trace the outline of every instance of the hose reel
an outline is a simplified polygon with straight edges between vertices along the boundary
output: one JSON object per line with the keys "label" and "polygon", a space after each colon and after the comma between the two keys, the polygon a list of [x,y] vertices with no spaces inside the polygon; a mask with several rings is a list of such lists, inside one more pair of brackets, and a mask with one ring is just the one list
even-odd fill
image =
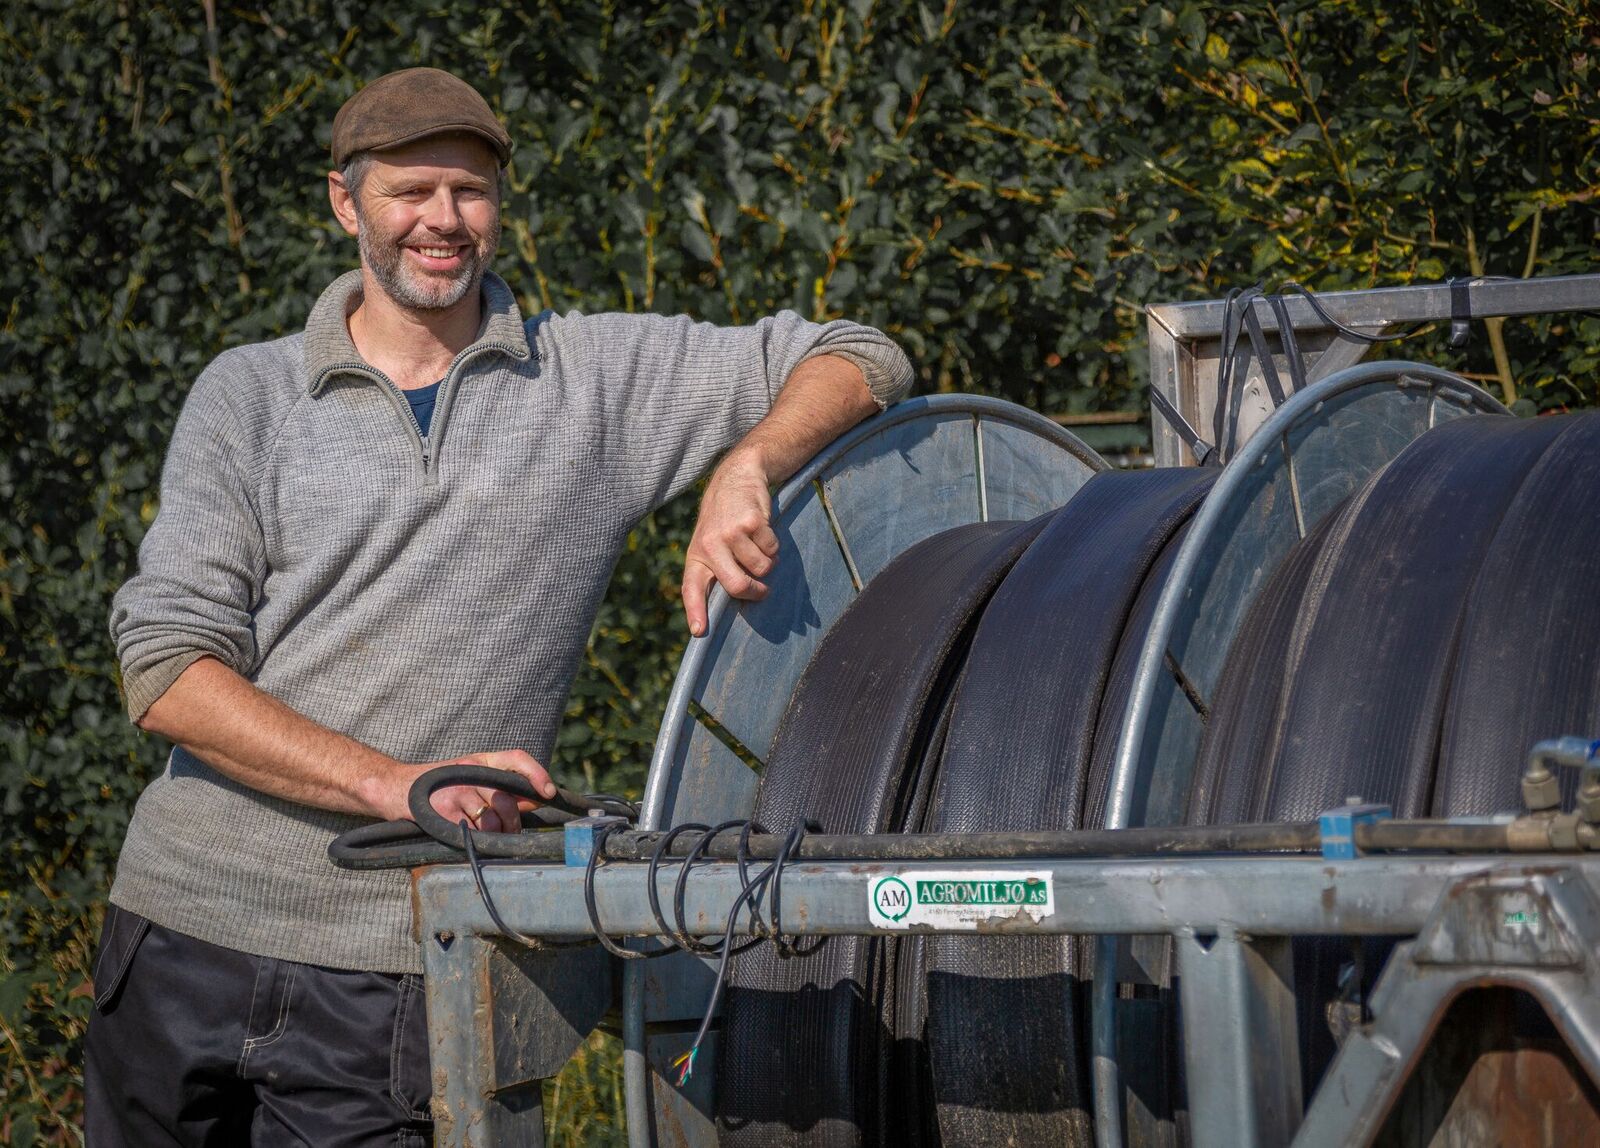
{"label": "hose reel", "polygon": [[[1480,392],[1451,375],[1407,366],[1358,367],[1332,385],[1320,384],[1297,396],[1262,431],[1277,456],[1267,461],[1267,451],[1258,450],[1248,463],[1230,466],[1229,474],[1251,465],[1256,472],[1249,482],[1234,480],[1235,491],[1222,511],[1215,512],[1207,529],[1196,534],[1202,523],[1198,518],[1178,540],[1154,551],[1135,580],[1130,579],[1120,598],[1124,612],[1117,643],[1096,673],[1102,691],[1092,713],[1100,723],[1127,710],[1128,721],[1116,720],[1109,743],[1103,738],[1088,751],[1087,777],[1079,776],[1085,795],[1076,802],[1077,824],[1092,824],[1102,808],[1114,822],[1122,800],[1115,789],[1116,774],[1127,772],[1125,750],[1129,725],[1136,721],[1147,725],[1155,708],[1151,703],[1153,683],[1163,686],[1167,714],[1183,705],[1193,716],[1201,716],[1190,693],[1216,693],[1223,659],[1218,653],[1202,688],[1185,670],[1186,661],[1178,661],[1179,674],[1163,663],[1159,676],[1143,673],[1153,645],[1172,646],[1175,624],[1169,596],[1179,593],[1166,578],[1166,594],[1161,592],[1163,575],[1171,571],[1173,580],[1182,572],[1189,581],[1191,598],[1195,584],[1202,590],[1228,581],[1217,573],[1227,573],[1227,551],[1237,535],[1255,528],[1257,538],[1268,538],[1267,545],[1255,544],[1256,580],[1241,593],[1235,576],[1236,603],[1231,604],[1231,616],[1221,621],[1211,617],[1212,642],[1226,652],[1253,597],[1262,590],[1267,575],[1280,564],[1302,533],[1316,536],[1304,550],[1309,554],[1316,541],[1325,540],[1334,528],[1330,525],[1317,529],[1363,480],[1386,464],[1432,423],[1444,423],[1461,414],[1493,411],[1496,405]],[[872,964],[867,979],[886,993],[871,1008],[875,1032],[899,1049],[917,1046],[905,1025],[922,1023],[917,1001],[894,989],[897,979],[902,986],[915,981],[919,960],[906,955],[924,946],[908,944],[892,962],[884,955]],[[781,1123],[799,1139],[818,1138],[818,1142],[853,1143],[890,1137],[906,1143],[920,1131],[930,1137],[937,1133],[930,1124],[913,1130],[904,1118],[889,1132],[884,1101],[857,1094],[842,1111],[856,1114],[841,1121],[843,1129],[836,1137],[832,1131],[819,1138],[817,1117],[792,1116]],[[862,1070],[874,1083],[867,1090],[891,1088],[902,1099],[924,1088],[937,1092],[937,1085],[927,1083],[925,1069],[901,1059],[879,1057]],[[1182,778],[1146,779],[1142,788],[1147,801],[1153,794],[1168,809],[1177,808],[1176,822],[1186,817],[1189,800],[1189,772],[1194,769],[1205,723],[1201,721],[1194,730],[1188,763],[1181,768]],[[742,1112],[724,1109],[724,1136],[733,1142],[775,1141],[757,1130],[762,1124],[751,1121],[752,1105],[746,1101]],[[940,764],[949,765],[950,737],[956,735],[961,698],[970,688],[975,699],[980,693],[970,677],[960,682],[947,713],[946,742]],[[922,798],[916,785],[901,777],[897,794],[902,828],[913,827],[907,817]],[[1215,763],[1200,754],[1200,771],[1196,776],[1196,808],[1216,799],[1206,793],[1207,779],[1216,784]],[[926,808],[922,826],[942,825],[939,799],[936,795]],[[768,1076],[764,1090],[771,1110],[771,1096],[787,1086],[780,1077]],[[1194,555],[1209,545],[1223,557],[1211,556],[1197,576]],[[716,690],[701,664],[699,686],[703,696]],[[1262,491],[1287,495],[1263,511]],[[729,1033],[739,1029],[738,1006],[729,1005]],[[980,1138],[970,1139],[953,1124],[949,1134],[958,1142],[982,1142]],[[653,773],[652,789],[665,798],[669,787]],[[747,1093],[764,1091],[757,1072],[754,1082],[740,1085]],[[782,749],[764,744],[782,770]],[[770,1027],[760,1036],[770,1051],[775,1045]],[[1078,1135],[1088,1135],[1079,1099]],[[857,982],[861,995],[853,999],[865,1006],[867,986]],[[1456,432],[1463,440],[1479,437],[1480,431]],[[1042,626],[1034,635],[1037,642],[1049,641]],[[1132,695],[1129,703],[1116,696],[1120,687]],[[927,712],[918,721],[925,730],[931,728]],[[1046,526],[1035,546],[1041,545],[1051,529]],[[1542,432],[1525,431],[1528,444]],[[769,783],[778,776],[767,761]],[[1254,439],[1239,456],[1248,459]],[[1186,619],[1191,640],[1195,618]],[[1348,450],[1339,446],[1344,439],[1354,444]],[[1143,639],[1143,629],[1152,629],[1148,642]],[[1412,465],[1428,470],[1423,461],[1413,461]],[[828,830],[844,830],[846,826],[827,825]],[[1220,736],[1205,744],[1224,744]],[[1199,694],[1202,707],[1208,701],[1206,694]],[[795,975],[804,979],[803,970],[796,966]],[[1514,771],[1504,770],[1507,776],[1514,782]],[[994,1112],[976,1109],[992,1119]],[[1512,462],[1504,462],[1512,472],[1517,468]],[[1489,440],[1501,436],[1483,432]],[[1182,561],[1185,553],[1192,555],[1188,563]],[[1217,704],[1223,704],[1223,695],[1217,695]],[[1308,562],[1298,563],[1303,573]],[[965,663],[972,674],[970,656]],[[1399,488],[1399,478],[1389,484]],[[932,793],[940,792],[936,780]],[[950,824],[966,824],[958,818]],[[1092,491],[1101,479],[1087,488]],[[1299,409],[1289,410],[1298,401]]]}
{"label": "hose reel", "polygon": [[[776,731],[804,667],[827,630],[874,575],[907,548],[943,530],[978,522],[1030,520],[1064,503],[1090,476],[1108,468],[1101,458],[1058,424],[1012,404],[973,396],[928,396],[900,404],[846,435],[787,483],[775,499],[775,526],[786,555],[768,580],[772,591],[762,603],[735,604],[719,593],[713,599],[707,635],[690,643],[668,702],[642,803],[641,828],[750,816]],[[673,1086],[672,1062],[685,1052],[689,1039],[678,1031],[697,1011],[709,973],[699,961],[675,957],[625,968],[623,1011],[628,1120],[643,1141],[657,1128],[679,1128],[687,1142],[714,1143],[712,1072],[698,1073],[683,1090]]]}

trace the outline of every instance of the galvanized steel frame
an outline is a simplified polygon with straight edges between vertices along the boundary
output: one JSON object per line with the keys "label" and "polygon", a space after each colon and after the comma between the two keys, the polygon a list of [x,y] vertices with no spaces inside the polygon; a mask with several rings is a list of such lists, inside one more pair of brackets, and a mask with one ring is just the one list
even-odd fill
{"label": "galvanized steel frame", "polygon": [[[1600,899],[1600,857],[1412,857],[1368,857],[1344,862],[1288,857],[991,862],[984,871],[1049,872],[1056,910],[1036,921],[1026,914],[996,920],[985,931],[1000,934],[1162,934],[1175,938],[1185,1014],[1184,1046],[1195,1148],[1317,1147],[1362,1143],[1377,1130],[1451,999],[1468,988],[1501,983],[1539,998],[1583,1066],[1600,1080]],[[425,961],[441,1146],[543,1145],[538,1079],[553,1072],[604,1010],[603,978],[556,969],[593,961],[595,950],[531,952],[501,939],[463,866],[421,870],[414,886]],[[1289,935],[1398,935],[1417,937],[1396,949],[1371,1000],[1372,1022],[1351,1033],[1302,1118]],[[948,863],[872,864],[834,862],[794,865],[784,873],[783,922],[786,931],[816,935],[881,933],[869,917],[868,894],[874,877],[948,868]],[[589,935],[581,869],[552,864],[488,866],[485,882],[509,925],[532,934],[568,941]],[[594,886],[607,931],[634,936],[659,935],[643,882],[644,865],[602,868]],[[708,933],[722,930],[740,884],[736,865],[715,862],[697,870],[689,884],[685,913]],[[490,1007],[490,988],[520,1008]],[[660,892],[669,897],[675,873],[658,874]]]}
{"label": "galvanized steel frame", "polygon": [[[1356,365],[1370,350],[1368,343],[1344,336],[1303,296],[1287,296],[1284,309],[1305,359],[1308,384],[1274,412],[1266,398],[1262,367],[1246,338],[1227,349],[1235,373],[1243,373],[1245,402],[1267,416],[1254,426],[1241,412],[1240,446],[1194,523],[1165,588],[1142,654],[1118,749],[1108,802],[1107,828],[1144,823],[1134,812],[1136,794],[1148,788],[1156,764],[1145,760],[1145,743],[1158,717],[1152,711],[1158,684],[1166,674],[1173,629],[1185,599],[1194,593],[1196,565],[1207,540],[1253,474],[1263,465],[1289,469],[1300,535],[1316,524],[1300,515],[1300,487],[1294,481],[1288,441],[1295,425],[1338,395],[1355,389],[1419,383],[1485,412],[1507,413],[1487,392],[1452,373],[1427,365],[1377,362]],[[1468,314],[1477,319],[1600,310],[1600,273],[1527,280],[1477,278],[1464,282],[1325,293],[1317,297],[1324,311],[1347,327],[1370,336],[1389,335],[1404,325],[1449,320],[1458,315],[1457,286],[1464,289]],[[1207,434],[1218,398],[1215,381],[1228,307],[1224,300],[1148,306],[1150,383],[1197,429]],[[1114,984],[1106,972],[1118,966],[1117,938],[1102,938],[1097,949],[1091,1040],[1098,1148],[1122,1148],[1121,1089],[1115,1048]],[[1153,407],[1152,438],[1157,465],[1193,465],[1193,453]],[[1264,299],[1248,303],[1268,338],[1278,342],[1273,361],[1280,377],[1288,377],[1276,317]]]}

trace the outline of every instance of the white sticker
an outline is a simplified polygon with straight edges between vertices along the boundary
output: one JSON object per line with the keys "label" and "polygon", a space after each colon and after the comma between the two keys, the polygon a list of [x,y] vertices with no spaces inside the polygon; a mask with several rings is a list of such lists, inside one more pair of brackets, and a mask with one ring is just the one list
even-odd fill
{"label": "white sticker", "polygon": [[1048,871],[1030,872],[968,870],[921,871],[875,877],[868,884],[869,918],[874,927],[905,930],[920,926],[953,931],[976,931],[981,923],[1025,914],[1037,922],[1054,912],[1053,888]]}

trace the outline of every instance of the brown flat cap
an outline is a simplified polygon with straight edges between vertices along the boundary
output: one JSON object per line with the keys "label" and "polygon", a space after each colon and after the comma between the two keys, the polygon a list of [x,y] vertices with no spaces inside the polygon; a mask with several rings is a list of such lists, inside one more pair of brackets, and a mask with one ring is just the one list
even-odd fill
{"label": "brown flat cap", "polygon": [[367,84],[341,107],[333,122],[331,149],[334,166],[339,169],[356,152],[391,148],[436,134],[460,132],[479,136],[492,146],[502,166],[508,162],[512,140],[481,95],[462,79],[440,69],[419,67],[389,73]]}

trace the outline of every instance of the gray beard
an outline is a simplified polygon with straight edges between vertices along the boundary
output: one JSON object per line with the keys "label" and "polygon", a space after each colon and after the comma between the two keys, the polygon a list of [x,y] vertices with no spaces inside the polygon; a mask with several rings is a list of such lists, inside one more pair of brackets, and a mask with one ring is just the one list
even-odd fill
{"label": "gray beard", "polygon": [[452,278],[442,281],[434,276],[423,277],[412,274],[404,267],[402,247],[396,243],[380,245],[372,240],[372,232],[358,207],[356,212],[358,224],[358,246],[362,260],[387,295],[403,308],[419,311],[445,310],[455,305],[479,288],[488,259],[497,248],[499,235],[498,218],[483,250],[473,247],[461,271]]}

